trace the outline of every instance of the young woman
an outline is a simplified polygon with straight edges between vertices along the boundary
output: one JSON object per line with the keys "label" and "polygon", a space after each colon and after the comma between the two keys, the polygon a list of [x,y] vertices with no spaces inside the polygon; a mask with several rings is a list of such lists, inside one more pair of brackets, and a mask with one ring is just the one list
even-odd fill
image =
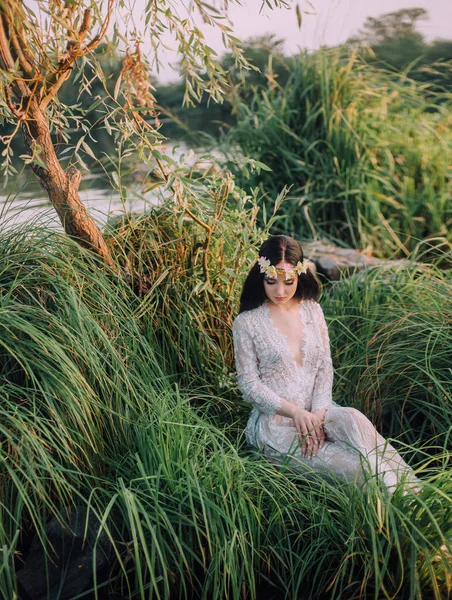
{"label": "young woman", "polygon": [[251,270],[243,286],[239,314],[233,324],[234,349],[238,384],[245,400],[254,405],[245,431],[248,444],[262,451],[264,455],[278,462],[289,460],[291,464],[302,471],[309,465],[323,474],[334,473],[362,485],[370,474],[379,477],[391,493],[400,482],[420,483],[412,470],[392,446],[384,440],[364,414],[354,408],[342,407],[332,401],[333,370],[327,327],[321,306],[316,301],[320,291],[319,283],[304,259],[301,244],[287,236],[271,236],[261,247],[258,260]]}

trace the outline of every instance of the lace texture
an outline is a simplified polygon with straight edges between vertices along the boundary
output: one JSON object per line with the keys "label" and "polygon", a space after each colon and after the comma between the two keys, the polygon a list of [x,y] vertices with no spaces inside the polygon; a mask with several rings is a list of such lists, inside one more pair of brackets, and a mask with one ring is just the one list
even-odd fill
{"label": "lace texture", "polygon": [[[332,400],[332,391],[334,374],[327,326],[321,306],[315,300],[302,300],[298,308],[298,322],[293,325],[302,328],[302,339],[299,350],[300,362],[294,358],[286,336],[279,331],[273,322],[267,302],[257,308],[238,315],[233,324],[233,339],[238,385],[245,401],[249,402],[253,407],[246,429],[246,437],[248,444],[263,451],[266,456],[278,462],[289,460],[293,466],[303,471],[314,469],[327,474],[333,472],[350,481],[364,482],[364,470],[374,475],[380,475],[387,487],[392,489],[404,478],[419,483],[411,469],[397,452],[377,431],[364,414],[354,408],[342,407]],[[327,442],[312,459],[303,456],[299,447],[296,430],[292,419],[278,415],[282,398],[306,410],[326,409],[325,424]]]}

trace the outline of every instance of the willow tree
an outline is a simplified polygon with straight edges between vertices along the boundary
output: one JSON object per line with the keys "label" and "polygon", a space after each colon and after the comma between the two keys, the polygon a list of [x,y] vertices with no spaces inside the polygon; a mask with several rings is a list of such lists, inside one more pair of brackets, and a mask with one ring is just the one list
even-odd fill
{"label": "willow tree", "polygon": [[[17,0],[0,0],[0,119],[14,124],[13,134],[3,137],[5,160],[3,166],[5,175],[13,169],[10,159],[12,138],[21,131],[26,149],[24,159],[31,167],[56,210],[66,232],[99,254],[109,265],[113,265],[112,257],[99,230],[80,199],[79,192],[81,173],[78,167],[63,168],[52,137],[55,130],[68,137],[63,108],[57,94],[68,80],[76,63],[93,57],[94,50],[111,35],[116,44],[122,39],[124,59],[113,100],[116,104],[104,120],[106,129],[111,131],[111,123],[123,128],[124,135],[130,139],[134,138],[137,152],[152,154],[158,148],[160,139],[155,122],[150,121],[148,117],[155,117],[153,89],[149,80],[149,60],[159,65],[158,53],[164,34],[171,33],[178,46],[181,73],[185,76],[186,87],[185,104],[196,103],[206,92],[214,101],[221,102],[227,85],[227,75],[218,62],[214,51],[208,47],[196,22],[196,18],[221,29],[224,45],[230,50],[238,68],[251,68],[230,28],[225,25],[222,12],[200,0],[193,0],[187,5],[167,0],[147,1],[139,20],[143,30],[137,31],[132,12],[126,9],[123,1],[106,0],[102,2],[67,0],[41,0],[36,3]],[[149,36],[154,51],[151,57],[143,57],[140,51],[140,37]],[[286,0],[267,0],[268,6],[287,6]],[[74,97],[88,83],[80,79]],[[103,76],[98,63],[95,69],[97,78]],[[93,153],[83,141],[86,152]],[[111,24],[113,13],[115,22]]]}

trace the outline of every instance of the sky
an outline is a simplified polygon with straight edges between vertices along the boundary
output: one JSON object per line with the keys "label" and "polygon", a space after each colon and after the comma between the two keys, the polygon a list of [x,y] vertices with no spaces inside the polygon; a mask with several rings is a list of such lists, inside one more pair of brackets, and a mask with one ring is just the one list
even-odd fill
{"label": "sky", "polygon": [[[241,40],[273,32],[278,39],[285,39],[284,51],[288,54],[296,53],[300,48],[313,50],[322,45],[332,46],[344,42],[361,28],[368,16],[375,16],[405,8],[422,7],[428,11],[429,19],[420,23],[418,29],[428,41],[438,38],[452,39],[452,0],[380,0],[376,2],[368,0],[298,0],[303,15],[301,28],[299,30],[293,2],[290,9],[270,9],[265,7],[263,14],[259,15],[263,0],[242,0],[242,5],[230,3],[228,13],[235,36]],[[165,51],[162,55],[166,60],[159,73],[154,73],[161,82],[177,80],[177,73],[169,65],[178,63],[176,52]],[[202,23],[198,23],[208,44],[220,55],[225,51],[219,31]],[[140,3],[144,10],[144,0],[136,0],[135,11],[140,12]],[[165,42],[176,49],[176,43],[166,36]],[[146,50],[146,39],[143,39],[143,50]],[[216,5],[212,0],[208,0],[212,4]]]}

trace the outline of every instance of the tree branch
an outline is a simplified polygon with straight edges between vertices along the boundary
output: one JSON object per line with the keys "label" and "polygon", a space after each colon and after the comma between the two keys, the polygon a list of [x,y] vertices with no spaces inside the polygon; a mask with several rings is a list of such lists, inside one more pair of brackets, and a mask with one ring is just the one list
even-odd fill
{"label": "tree branch", "polygon": [[72,61],[68,61],[67,66],[65,63],[65,68],[60,70],[53,76],[51,85],[46,87],[47,92],[40,102],[40,106],[41,110],[45,110],[53,98],[57,93],[63,84],[69,77],[72,71],[73,67],[72,66],[76,59],[76,56]]}
{"label": "tree branch", "polygon": [[25,74],[30,75],[35,71],[30,61],[26,57],[24,51],[27,45],[23,38],[19,41],[16,23],[19,23],[17,13],[13,13],[11,5],[9,3],[5,5],[5,11],[4,15],[8,22],[8,37],[13,48],[11,48],[14,59],[19,61],[19,65]]}
{"label": "tree branch", "polygon": [[[0,66],[5,70],[13,74],[16,68],[14,56],[11,51],[10,40],[9,34],[11,30],[9,17],[6,13],[7,7],[8,6],[3,0],[0,3]],[[11,84],[15,94],[21,99],[28,94],[30,91],[24,80],[15,76]]]}
{"label": "tree branch", "polygon": [[107,32],[114,4],[114,0],[109,0],[108,5],[107,14],[103,24],[99,33],[88,43],[86,47],[87,53],[91,52],[100,44],[102,40],[105,36]]}
{"label": "tree branch", "polygon": [[67,54],[60,62],[57,71],[44,82],[45,95],[40,102],[40,108],[44,110],[70,75],[73,65],[78,58],[92,52],[101,42],[107,32],[114,4],[114,0],[109,0],[108,5],[107,14],[99,32],[87,45],[82,46],[83,41],[86,36],[92,20],[91,9],[86,9],[84,13],[83,20],[77,35],[77,41],[69,40],[66,48]]}
{"label": "tree branch", "polygon": [[8,106],[11,111],[18,120],[22,119],[24,115],[23,111],[17,109],[12,99],[11,93],[10,86],[5,86],[5,98]]}

